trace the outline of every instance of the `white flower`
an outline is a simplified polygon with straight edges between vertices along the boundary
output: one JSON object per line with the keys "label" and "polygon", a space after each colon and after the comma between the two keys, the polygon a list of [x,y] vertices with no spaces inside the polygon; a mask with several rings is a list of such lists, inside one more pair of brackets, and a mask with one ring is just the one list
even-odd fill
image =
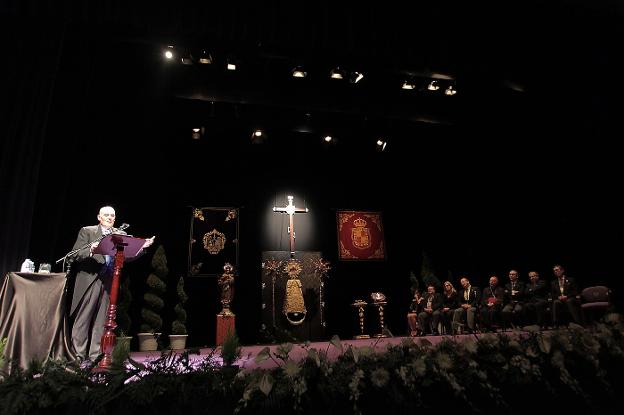
{"label": "white flower", "polygon": [[383,368],[378,368],[371,372],[371,382],[375,387],[380,388],[384,387],[388,382],[390,378],[390,376],[387,370]]}
{"label": "white flower", "polygon": [[421,377],[425,375],[427,369],[426,364],[423,358],[420,358],[415,361],[412,365],[417,376]]}
{"label": "white flower", "polygon": [[440,369],[446,371],[450,370],[453,366],[453,362],[450,356],[446,353],[438,353],[436,357],[436,363]]}

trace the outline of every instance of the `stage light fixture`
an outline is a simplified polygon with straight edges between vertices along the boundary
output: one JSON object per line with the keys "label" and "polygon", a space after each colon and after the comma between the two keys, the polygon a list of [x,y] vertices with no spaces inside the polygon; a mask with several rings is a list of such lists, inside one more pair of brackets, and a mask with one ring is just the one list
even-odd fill
{"label": "stage light fixture", "polygon": [[211,64],[213,63],[213,59],[211,55],[212,54],[207,53],[206,50],[202,50],[199,56],[199,58],[198,60],[200,64]]}
{"label": "stage light fixture", "polygon": [[338,66],[330,71],[330,78],[333,79],[341,80],[344,79],[344,72],[345,71],[341,70]]}
{"label": "stage light fixture", "polygon": [[267,138],[267,134],[265,130],[261,129],[256,129],[252,132],[251,137],[251,139],[252,143],[259,144],[264,142]]}
{"label": "stage light fixture", "polygon": [[307,76],[307,72],[300,66],[294,68],[291,73],[292,73],[292,77],[297,78],[304,78]]}
{"label": "stage light fixture", "polygon": [[231,71],[235,71],[237,69],[237,65],[236,64],[232,62],[228,62],[227,65],[227,69]]}
{"label": "stage light fixture", "polygon": [[440,89],[440,86],[438,81],[436,80],[432,80],[427,87],[428,90],[431,91],[436,91]]}
{"label": "stage light fixture", "polygon": [[324,137],[324,141],[327,143],[330,143],[333,139],[333,137],[329,135],[328,135]]}
{"label": "stage light fixture", "polygon": [[381,138],[379,138],[378,140],[377,138],[376,145],[377,151],[381,151],[381,152],[385,151],[385,150],[387,146],[387,141]]}
{"label": "stage light fixture", "polygon": [[364,77],[363,73],[361,72],[356,71],[351,73],[350,82],[351,83],[355,84],[361,81]]}
{"label": "stage light fixture", "polygon": [[164,57],[169,60],[172,60],[174,57],[174,47],[171,45],[169,45],[164,51]]}
{"label": "stage light fixture", "polygon": [[445,90],[444,92],[446,96],[452,96],[456,94],[457,92],[457,90],[451,85],[449,85]]}
{"label": "stage light fixture", "polygon": [[412,90],[416,88],[416,86],[414,82],[412,81],[406,81],[408,80],[404,81],[401,88],[405,90]]}
{"label": "stage light fixture", "polygon": [[205,130],[204,126],[199,128],[192,128],[192,136],[191,134],[192,139],[197,140],[201,139],[204,134]]}

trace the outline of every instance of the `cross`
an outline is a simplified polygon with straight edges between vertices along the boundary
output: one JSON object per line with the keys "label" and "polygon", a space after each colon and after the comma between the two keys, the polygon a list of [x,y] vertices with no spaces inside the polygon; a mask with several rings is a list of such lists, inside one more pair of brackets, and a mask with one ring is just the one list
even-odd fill
{"label": "cross", "polygon": [[290,253],[291,257],[294,257],[295,251],[295,237],[296,239],[294,224],[294,213],[307,213],[309,208],[298,208],[293,204],[294,196],[287,196],[288,200],[288,205],[284,207],[273,207],[273,212],[285,213],[289,215],[289,224],[288,231],[290,238]]}

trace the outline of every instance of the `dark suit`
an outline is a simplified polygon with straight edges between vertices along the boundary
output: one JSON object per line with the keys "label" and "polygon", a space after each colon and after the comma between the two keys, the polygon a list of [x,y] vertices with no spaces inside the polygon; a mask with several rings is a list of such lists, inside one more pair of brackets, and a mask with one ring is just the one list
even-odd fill
{"label": "dark suit", "polygon": [[[419,326],[423,332],[427,332],[429,327],[431,327],[433,334],[438,334],[438,326],[441,314],[441,309],[443,305],[443,297],[438,293],[431,295],[426,293],[421,304],[423,310],[418,315]],[[431,309],[434,310],[430,313],[425,310],[429,301],[431,302]]]}
{"label": "dark suit", "polygon": [[[491,285],[483,289],[481,309],[480,316],[481,314],[481,320],[484,330],[493,330],[495,324],[499,324],[500,318],[500,314],[502,307],[504,295],[504,289],[500,286],[496,286],[493,290]],[[487,304],[493,304],[490,306]]]}
{"label": "dark suit", "polygon": [[[578,289],[575,280],[564,276],[563,283],[560,283],[560,279],[556,278],[551,284],[551,294],[553,301],[552,309],[553,313],[553,325],[557,326],[562,324],[562,312],[565,307],[568,311],[575,323],[581,325],[582,323],[580,304],[579,300],[575,297],[578,295]],[[558,298],[563,295],[567,297],[567,299],[563,301]]]}
{"label": "dark suit", "polygon": [[503,322],[505,327],[509,327],[513,324],[515,319],[515,324],[518,326],[522,319],[525,291],[525,284],[521,281],[517,281],[513,284],[511,281],[504,286],[504,302],[505,304],[502,310]]}
{"label": "dark suit", "polygon": [[525,289],[525,295],[526,301],[525,306],[527,313],[527,319],[529,323],[535,323],[543,328],[546,326],[546,319],[547,301],[549,289],[545,280],[539,280],[534,284],[531,282],[527,283]]}
{"label": "dark suit", "polygon": [[[90,245],[103,235],[101,225],[82,227],[79,232],[73,250],[88,245],[74,256],[75,261],[72,267],[72,272],[75,272],[75,281],[70,311],[70,316],[72,323],[72,342],[78,357],[82,359],[95,359],[100,353],[100,342],[104,329],[109,303],[109,297],[112,280],[112,263],[115,258],[110,258],[110,263],[107,267],[106,259],[104,255],[90,253]],[[122,231],[115,231],[115,233],[126,234]]]}

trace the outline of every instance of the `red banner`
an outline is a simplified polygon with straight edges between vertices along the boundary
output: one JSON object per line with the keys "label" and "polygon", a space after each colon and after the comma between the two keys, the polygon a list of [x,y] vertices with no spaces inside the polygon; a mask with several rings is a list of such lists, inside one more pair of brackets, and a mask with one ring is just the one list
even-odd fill
{"label": "red banner", "polygon": [[381,213],[377,212],[343,211],[337,211],[339,260],[381,260],[385,259],[385,247]]}

